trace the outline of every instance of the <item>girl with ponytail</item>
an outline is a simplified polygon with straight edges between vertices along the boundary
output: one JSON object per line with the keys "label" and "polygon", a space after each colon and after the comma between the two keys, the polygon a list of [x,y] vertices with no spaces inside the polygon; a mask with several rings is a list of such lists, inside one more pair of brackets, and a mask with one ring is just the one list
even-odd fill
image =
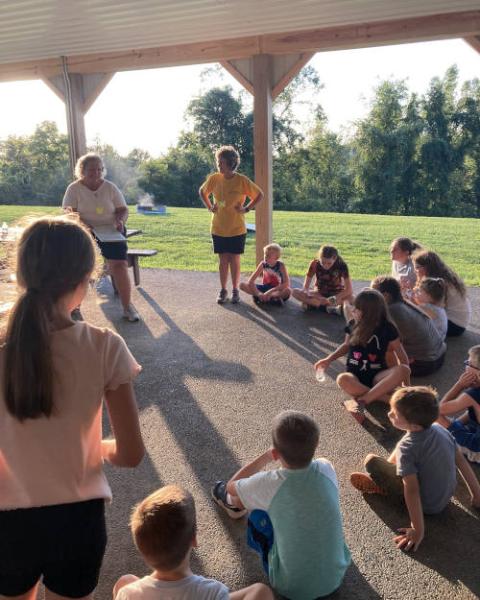
{"label": "girl with ponytail", "polygon": [[[90,233],[72,217],[45,218],[35,221],[25,229],[18,244],[16,266],[19,296],[9,315],[0,354],[0,561],[2,568],[0,595],[26,600],[35,598],[41,577],[45,586],[45,598],[91,598],[97,582],[106,542],[104,502],[111,499],[111,492],[103,471],[103,462],[107,461],[117,466],[137,466],[144,453],[132,381],[140,369],[121,337],[111,331],[71,320],[70,313],[85,297],[96,263],[96,249]],[[107,405],[114,440],[102,440],[102,412],[103,398]]]}

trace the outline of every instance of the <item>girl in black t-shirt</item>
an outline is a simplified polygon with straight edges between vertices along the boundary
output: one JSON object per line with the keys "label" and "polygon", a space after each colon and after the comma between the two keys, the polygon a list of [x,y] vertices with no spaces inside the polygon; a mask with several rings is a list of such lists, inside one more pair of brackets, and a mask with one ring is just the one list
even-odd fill
{"label": "girl in black t-shirt", "polygon": [[[399,338],[397,329],[390,318],[387,306],[382,294],[371,288],[361,292],[354,301],[353,319],[345,329],[346,336],[344,343],[335,351],[315,364],[315,368],[325,369],[336,359],[347,354],[346,371],[337,377],[338,386],[353,398],[344,402],[345,408],[360,422],[365,421],[364,411],[365,405],[376,400],[389,401],[390,394],[402,383],[409,384],[409,375],[408,358]],[[396,366],[388,367],[386,361],[386,352],[391,352],[395,355],[397,362]]]}

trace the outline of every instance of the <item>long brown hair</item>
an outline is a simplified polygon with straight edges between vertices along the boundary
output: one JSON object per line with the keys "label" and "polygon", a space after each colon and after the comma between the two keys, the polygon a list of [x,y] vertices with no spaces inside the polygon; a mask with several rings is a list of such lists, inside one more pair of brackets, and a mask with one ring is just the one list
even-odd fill
{"label": "long brown hair", "polygon": [[[465,284],[459,276],[449,267],[443,262],[439,255],[432,251],[421,251],[415,252],[413,256],[414,264],[418,265],[424,268],[428,277],[443,278],[447,284],[449,284],[455,288],[463,298],[467,292]],[[446,293],[448,297],[448,286]]]}
{"label": "long brown hair", "polygon": [[354,305],[362,314],[361,318],[353,327],[350,339],[350,344],[365,346],[378,327],[388,322],[393,323],[390,317],[387,305],[382,294],[374,289],[366,289],[359,293],[355,298]]}
{"label": "long brown hair", "polygon": [[44,217],[33,222],[24,231],[18,243],[16,266],[17,281],[21,292],[9,316],[5,338],[5,355],[3,385],[5,401],[9,413],[20,421],[42,417],[50,417],[54,411],[53,394],[54,375],[50,341],[55,305],[60,298],[73,291],[91,274],[95,266],[96,252],[92,237],[76,218],[69,217]]}

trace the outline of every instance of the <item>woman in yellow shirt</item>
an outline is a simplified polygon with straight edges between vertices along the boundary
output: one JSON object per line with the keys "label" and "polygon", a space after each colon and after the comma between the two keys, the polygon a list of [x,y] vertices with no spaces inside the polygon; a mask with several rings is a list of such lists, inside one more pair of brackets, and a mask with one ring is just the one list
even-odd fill
{"label": "woman in yellow shirt", "polygon": [[[229,269],[231,276],[233,289],[231,303],[239,303],[240,257],[244,252],[246,235],[245,214],[253,209],[255,205],[263,199],[263,194],[261,189],[247,177],[236,172],[240,162],[239,153],[231,146],[222,146],[215,153],[218,172],[208,176],[199,191],[201,200],[207,209],[212,213],[211,230],[214,252],[219,255],[219,272],[221,289],[217,297],[217,303],[222,304],[227,301],[228,293],[226,288]],[[244,205],[247,197],[251,200],[248,205]]]}

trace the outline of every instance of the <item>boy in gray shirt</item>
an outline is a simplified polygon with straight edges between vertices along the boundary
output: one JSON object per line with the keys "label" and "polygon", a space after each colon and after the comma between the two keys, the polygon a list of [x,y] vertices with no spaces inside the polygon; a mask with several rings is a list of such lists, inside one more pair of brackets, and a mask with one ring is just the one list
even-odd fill
{"label": "boy in gray shirt", "polygon": [[435,514],[440,512],[447,506],[456,488],[456,467],[460,471],[471,493],[473,506],[480,507],[480,485],[473,471],[465,458],[460,452],[451,434],[435,422],[439,414],[436,392],[432,388],[424,386],[398,388],[391,398],[389,417],[395,427],[406,432],[391,455],[388,460],[372,454],[368,455],[364,463],[368,474],[360,473],[352,473],[350,480],[355,488],[365,493],[374,493],[397,496],[403,495],[410,518],[410,526],[398,529],[401,533],[394,538],[397,547],[404,550],[417,549],[424,537],[424,521],[423,514]]}

